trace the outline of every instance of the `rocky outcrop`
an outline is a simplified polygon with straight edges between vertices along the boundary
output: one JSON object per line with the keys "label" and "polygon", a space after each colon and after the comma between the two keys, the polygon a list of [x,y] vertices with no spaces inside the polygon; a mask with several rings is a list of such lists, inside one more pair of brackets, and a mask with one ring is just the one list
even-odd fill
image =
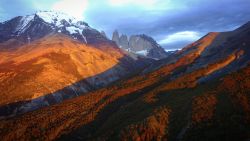
{"label": "rocky outcrop", "polygon": [[144,34],[140,35],[133,35],[128,39],[129,38],[125,35],[123,35],[119,36],[119,34],[117,30],[113,33],[113,37],[112,39],[119,47],[124,49],[130,52],[151,58],[156,59],[161,59],[167,57],[168,55],[165,51],[153,38],[148,36]]}

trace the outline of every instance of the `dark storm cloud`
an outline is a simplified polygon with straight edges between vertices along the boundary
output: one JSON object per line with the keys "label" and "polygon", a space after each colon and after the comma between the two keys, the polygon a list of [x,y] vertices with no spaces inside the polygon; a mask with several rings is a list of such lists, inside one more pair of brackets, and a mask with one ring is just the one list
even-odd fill
{"label": "dark storm cloud", "polygon": [[172,27],[174,28],[167,31],[173,32],[177,30],[191,30],[203,32],[216,31],[221,31],[230,30],[240,25],[246,23],[249,19],[250,21],[250,10],[249,5],[250,7],[250,1],[244,0],[231,1],[229,0],[222,0],[218,1],[214,0],[209,0],[211,1],[204,2],[200,2],[194,3],[186,9],[178,12],[175,16],[170,16],[167,14],[162,17],[156,22],[155,26],[159,32],[160,31],[166,29],[166,27]]}
{"label": "dark storm cloud", "polygon": [[[101,29],[105,29],[110,36],[114,29],[118,29],[121,33],[132,34],[145,33],[151,35],[158,41],[164,40],[168,36],[177,32],[186,31],[193,31],[199,33],[200,36],[202,36],[209,32],[214,31],[225,31],[234,29],[250,20],[250,0],[211,0],[207,1],[195,0],[188,0],[184,2],[180,0],[170,1],[176,5],[175,9],[165,10],[165,9],[157,11],[157,8],[151,11],[149,10],[139,10],[131,8],[121,9],[116,10],[112,9],[101,9],[98,11],[94,11],[88,16],[93,17],[97,17],[90,23],[97,24]],[[179,41],[163,45],[168,48],[179,48],[193,41],[185,41],[185,38],[183,41]],[[100,12],[104,13],[99,18]],[[182,8],[178,8],[179,5]]]}

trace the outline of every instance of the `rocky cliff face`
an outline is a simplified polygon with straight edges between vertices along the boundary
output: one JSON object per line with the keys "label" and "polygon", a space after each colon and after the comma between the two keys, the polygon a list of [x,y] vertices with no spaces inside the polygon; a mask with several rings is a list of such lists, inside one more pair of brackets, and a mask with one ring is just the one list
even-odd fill
{"label": "rocky cliff face", "polygon": [[139,54],[143,54],[149,57],[154,58],[161,59],[166,57],[167,55],[167,54],[163,48],[158,44],[157,43],[153,38],[143,34],[144,35],[137,35],[131,36],[129,40],[130,46],[130,50],[131,50]]}
{"label": "rocky cliff face", "polygon": [[121,35],[119,42],[120,46],[123,48],[128,50],[130,48],[128,39],[127,35],[123,35],[125,34]]}
{"label": "rocky cliff face", "polygon": [[143,34],[141,35],[133,35],[128,39],[129,38],[125,35],[123,35],[119,36],[119,34],[117,30],[113,33],[113,37],[112,39],[119,47],[131,52],[144,56],[151,58],[157,59],[161,59],[167,57],[168,55],[165,51],[153,38]]}

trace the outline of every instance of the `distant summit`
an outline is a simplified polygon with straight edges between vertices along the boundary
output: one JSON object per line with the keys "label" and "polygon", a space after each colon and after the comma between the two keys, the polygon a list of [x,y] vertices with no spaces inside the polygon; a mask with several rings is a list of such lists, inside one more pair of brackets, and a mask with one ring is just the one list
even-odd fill
{"label": "distant summit", "polygon": [[118,31],[116,29],[113,34],[112,40],[121,48],[122,48],[130,52],[132,52],[136,54],[144,56],[155,59],[161,59],[166,57],[169,55],[165,51],[153,38],[149,36],[144,34],[138,35],[133,35],[128,38],[126,34],[125,36],[124,34],[120,36]]}

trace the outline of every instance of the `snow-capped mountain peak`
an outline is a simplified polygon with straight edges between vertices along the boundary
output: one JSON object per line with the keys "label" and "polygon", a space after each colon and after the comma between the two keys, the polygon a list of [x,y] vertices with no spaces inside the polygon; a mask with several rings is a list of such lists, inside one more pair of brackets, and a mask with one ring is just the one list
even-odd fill
{"label": "snow-capped mountain peak", "polygon": [[82,33],[83,30],[87,28],[90,28],[87,23],[83,22],[84,21],[79,21],[75,18],[74,17],[62,12],[52,11],[41,11],[32,15],[22,16],[15,30],[15,32],[19,35],[25,31],[30,26],[32,21],[34,21],[36,16],[43,20],[45,23],[60,32],[62,30],[59,28],[65,27],[67,31],[71,34],[78,33]]}
{"label": "snow-capped mountain peak", "polygon": [[62,12],[52,11],[41,11],[43,12],[38,12],[34,14],[25,16],[19,16],[9,20],[0,24],[0,37],[3,37],[0,39],[0,43],[8,40],[12,38],[15,38],[22,42],[27,43],[28,43],[41,38],[52,33],[59,33],[67,35],[71,37],[76,40],[80,41],[84,43],[94,43],[98,41],[107,41],[108,39],[95,29],[91,28],[86,22],[82,21],[80,21],[72,16],[69,15]]}
{"label": "snow-capped mountain peak", "polygon": [[38,12],[34,15],[36,15],[40,18],[45,22],[54,26],[58,27],[67,26],[67,27],[72,26],[76,27],[80,29],[88,28],[89,27],[88,24],[82,21],[77,20],[76,18],[65,13],[56,11],[41,11],[43,12]]}
{"label": "snow-capped mountain peak", "polygon": [[[82,34],[84,29],[86,29],[90,28],[87,23],[83,22],[84,21],[79,21],[75,18],[74,17],[62,12],[54,11],[41,11],[43,12],[38,12],[34,15],[36,15],[40,18],[45,22],[51,25],[52,27],[57,29],[57,32],[61,32],[64,30],[66,30],[70,35],[79,34],[86,44],[87,42],[86,37]],[[72,37],[75,39],[77,39],[77,37]]]}
{"label": "snow-capped mountain peak", "polygon": [[36,15],[42,19],[47,23],[57,25],[55,26],[59,26],[61,25],[61,21],[65,21],[70,24],[77,24],[78,21],[74,17],[62,12],[52,11],[42,11],[38,12],[34,15]]}

